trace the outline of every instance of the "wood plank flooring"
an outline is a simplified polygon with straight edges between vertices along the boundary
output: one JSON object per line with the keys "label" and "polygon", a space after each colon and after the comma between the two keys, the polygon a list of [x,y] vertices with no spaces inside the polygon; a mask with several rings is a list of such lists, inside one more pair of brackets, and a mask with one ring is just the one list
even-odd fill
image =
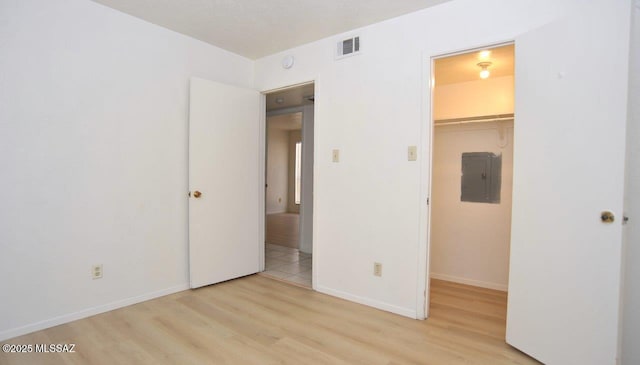
{"label": "wood plank flooring", "polygon": [[265,226],[265,239],[266,243],[274,244],[299,249],[299,214],[291,213],[279,213],[277,214],[270,214],[266,215]]}
{"label": "wood plank flooring", "polygon": [[539,364],[504,343],[505,293],[433,280],[431,318],[425,321],[414,320],[339,299],[277,281],[264,276],[254,275],[199,289],[185,291],[5,341],[12,344],[75,343],[76,354],[0,354],[0,364],[261,364],[364,364],[368,365],[417,364]]}

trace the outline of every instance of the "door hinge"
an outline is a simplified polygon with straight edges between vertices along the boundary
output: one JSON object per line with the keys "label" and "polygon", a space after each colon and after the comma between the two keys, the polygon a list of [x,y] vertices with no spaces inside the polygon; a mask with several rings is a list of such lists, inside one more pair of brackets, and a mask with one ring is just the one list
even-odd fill
{"label": "door hinge", "polygon": [[427,205],[430,205],[430,198],[427,198]]}

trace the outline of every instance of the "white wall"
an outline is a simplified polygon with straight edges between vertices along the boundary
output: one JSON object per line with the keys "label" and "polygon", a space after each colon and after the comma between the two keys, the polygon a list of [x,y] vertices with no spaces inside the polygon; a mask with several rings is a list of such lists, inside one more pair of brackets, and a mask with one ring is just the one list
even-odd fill
{"label": "white wall", "polygon": [[313,253],[313,186],[314,146],[314,140],[313,136],[314,130],[314,105],[308,105],[303,107],[302,150],[302,182],[301,195],[300,218],[300,251],[307,253]]}
{"label": "white wall", "polygon": [[270,121],[274,118],[278,118],[282,116],[276,116],[267,118],[267,136],[268,140],[267,147],[267,179],[266,200],[266,208],[267,214],[280,213],[286,212],[288,199],[288,179],[289,159],[288,152],[290,131],[269,126]]}
{"label": "white wall", "polygon": [[[583,73],[588,64],[577,61],[587,59],[607,69],[606,77],[568,78],[564,92],[551,88],[534,92],[535,80],[520,72],[520,82],[529,86],[527,97],[519,96],[522,115],[516,110],[516,124],[521,115],[527,124],[515,142],[514,163],[515,167],[538,163],[540,143],[535,134],[557,138],[557,128],[575,130],[574,123],[590,127],[601,126],[604,117],[617,128],[605,140],[619,142],[626,73],[615,54],[626,55],[624,11],[627,1],[591,1],[587,6],[581,1],[517,1],[495,0],[480,2],[462,0],[455,1],[350,32],[361,36],[362,54],[337,61],[333,57],[336,43],[343,35],[325,39],[260,59],[256,63],[256,88],[266,90],[316,79],[316,93],[314,199],[314,286],[317,290],[405,315],[420,317],[423,310],[424,269],[426,265],[427,216],[425,208],[429,187],[420,185],[428,171],[429,131],[422,128],[424,120],[430,116],[428,84],[428,57],[516,39],[516,70],[521,62],[533,69],[543,61],[547,66],[536,71],[546,80],[555,68]],[[557,177],[535,186],[535,175],[542,176],[537,165],[533,170],[515,169],[514,174],[523,184],[518,202],[518,223],[512,231],[512,243],[555,242],[554,231],[546,228],[549,205],[535,200]],[[578,354],[551,349],[551,358],[574,358],[585,363],[606,363],[612,356],[615,339],[611,332],[616,323],[614,307],[592,322],[575,322],[585,311],[573,313],[571,322],[582,336],[580,340],[586,350]],[[541,310],[534,316],[517,315],[519,328],[532,328],[536,334],[511,337],[529,349],[544,352],[553,347],[529,347],[527,336],[534,340],[548,339],[563,321],[540,321]],[[620,162],[604,163],[598,157],[598,163],[614,173],[615,184],[608,184],[606,193],[590,196],[589,203],[616,208],[621,204]],[[552,45],[553,57],[545,52],[545,41],[560,39],[550,32],[538,32],[539,27],[552,24],[556,33],[573,38],[574,46]],[[608,289],[603,283],[617,280],[609,274],[619,266],[611,259],[606,268],[607,276],[597,279],[598,287],[615,299],[616,289]],[[419,162],[407,162],[408,145],[419,145]],[[296,66],[285,71],[279,64],[288,53],[296,57]],[[581,298],[564,290],[562,305],[571,305]],[[541,299],[524,306],[543,309],[546,316],[550,310]],[[383,277],[372,276],[373,262],[383,263]],[[340,163],[331,162],[331,149],[340,149]],[[619,228],[613,228],[605,234],[616,243]],[[558,143],[557,148],[573,159],[574,151]],[[554,198],[568,189],[566,184],[552,191]],[[592,212],[580,210],[580,220],[589,220]],[[585,231],[571,229],[572,237],[583,237]],[[525,280],[532,274],[518,271],[518,279]],[[553,121],[553,128],[542,130],[545,120]],[[567,210],[574,207],[573,193],[568,201]],[[519,305],[527,297],[526,293],[518,293]],[[567,219],[554,219],[555,225],[566,224]],[[609,340],[596,344],[604,332]],[[567,335],[566,345],[579,339]],[[569,213],[557,209],[553,217]],[[617,157],[621,148],[619,144],[612,152]],[[550,260],[557,266],[562,256]],[[571,171],[564,164],[563,176]],[[518,145],[524,141],[523,148],[518,155]],[[552,279],[545,275],[539,284]],[[556,114],[545,116],[546,108]],[[595,290],[579,286],[583,292]],[[534,108],[541,104],[545,106],[541,111]],[[547,159],[548,165],[559,162]],[[571,262],[584,269],[575,259]],[[571,246],[582,240],[574,239]],[[595,52],[597,46],[605,51]]]}
{"label": "white wall", "polygon": [[436,84],[434,92],[433,104],[434,120],[490,115],[514,113],[514,80],[513,76],[505,76],[503,77],[491,77],[487,79],[460,83],[442,85]]}
{"label": "white wall", "polygon": [[637,344],[640,337],[640,292],[640,203],[640,169],[640,135],[640,1],[636,0],[633,15],[631,39],[629,101],[629,119],[627,135],[627,183],[625,197],[625,214],[631,218],[626,226],[625,239],[625,246],[626,255],[624,277],[622,328],[622,344],[621,361],[622,365],[640,364],[640,349]]}
{"label": "white wall", "polygon": [[[0,184],[0,277],[5,278],[1,284],[0,340],[188,287],[187,206],[188,78],[194,76],[249,87],[253,79],[253,62],[87,0],[4,0],[0,4],[0,164],[2,172]],[[104,277],[98,281],[90,278],[91,265],[104,264]]]}
{"label": "white wall", "polygon": [[[477,286],[506,291],[508,283],[511,206],[513,152],[513,122],[491,122],[490,123],[442,126],[435,127],[434,136],[432,188],[431,245],[431,277]],[[461,155],[466,152],[491,152],[502,155],[501,199],[499,204],[460,202],[460,191]]]}

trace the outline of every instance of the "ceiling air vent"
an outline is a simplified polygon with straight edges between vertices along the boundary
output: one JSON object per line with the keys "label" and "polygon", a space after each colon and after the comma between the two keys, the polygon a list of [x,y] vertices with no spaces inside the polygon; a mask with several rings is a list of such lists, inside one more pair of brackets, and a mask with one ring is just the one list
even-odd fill
{"label": "ceiling air vent", "polygon": [[337,43],[337,48],[336,59],[340,59],[346,57],[358,54],[360,53],[360,40],[359,35],[351,38],[345,39]]}

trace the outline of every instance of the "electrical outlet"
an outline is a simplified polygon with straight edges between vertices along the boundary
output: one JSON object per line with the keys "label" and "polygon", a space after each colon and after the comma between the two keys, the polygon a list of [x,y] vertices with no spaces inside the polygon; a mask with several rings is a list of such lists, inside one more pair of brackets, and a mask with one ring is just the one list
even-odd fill
{"label": "electrical outlet", "polygon": [[340,157],[340,153],[339,149],[336,149],[332,150],[332,161],[335,163],[339,162]]}
{"label": "electrical outlet", "polygon": [[103,276],[103,268],[102,264],[97,264],[99,265],[93,265],[92,268],[92,279],[101,279]]}
{"label": "electrical outlet", "polygon": [[373,272],[374,276],[382,277],[382,264],[377,262],[374,263],[374,268]]}

